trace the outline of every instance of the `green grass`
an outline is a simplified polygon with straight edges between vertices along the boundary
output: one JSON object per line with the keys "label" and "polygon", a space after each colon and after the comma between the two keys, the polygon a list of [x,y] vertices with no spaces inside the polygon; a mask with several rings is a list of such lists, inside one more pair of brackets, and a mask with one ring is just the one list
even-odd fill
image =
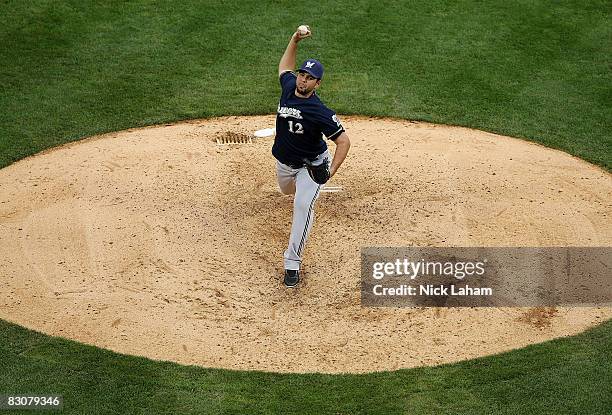
{"label": "green grass", "polygon": [[507,353],[452,365],[359,375],[283,374],[221,370],[192,367],[122,355],[30,331],[0,320],[0,333],[5,340],[0,343],[0,389],[6,393],[56,393],[64,396],[64,414],[81,414],[346,414],[611,414],[612,407],[612,320],[577,336],[559,339]]}
{"label": "green grass", "polygon": [[[47,148],[99,133],[177,120],[231,114],[274,113],[278,99],[277,64],[293,28],[304,22],[313,26],[314,38],[302,43],[298,58],[319,57],[328,70],[320,92],[324,100],[339,113],[389,116],[468,126],[532,140],[576,155],[609,170],[612,166],[612,4],[608,1],[371,1],[340,1],[317,3],[285,1],[202,2],[136,1],[126,2],[28,1],[2,0],[0,35],[0,167]],[[66,413],[85,414],[244,413],[415,414],[535,414],[612,413],[611,386],[612,321],[585,333],[501,355],[445,366],[366,375],[287,375],[194,368],[130,357],[35,333],[0,321],[0,393],[63,393]]]}
{"label": "green grass", "polygon": [[565,151],[610,169],[612,165],[612,70],[612,4],[608,1],[405,1],[337,1],[315,4],[285,1],[186,1],[178,3],[167,1],[0,1],[3,23],[0,29],[0,167],[48,147],[98,133],[188,118],[233,114],[274,113],[279,95],[275,69],[293,28],[306,21],[314,28],[314,38],[302,43],[298,58],[319,57],[328,69],[320,94],[337,112],[390,116],[469,126],[533,140]]}

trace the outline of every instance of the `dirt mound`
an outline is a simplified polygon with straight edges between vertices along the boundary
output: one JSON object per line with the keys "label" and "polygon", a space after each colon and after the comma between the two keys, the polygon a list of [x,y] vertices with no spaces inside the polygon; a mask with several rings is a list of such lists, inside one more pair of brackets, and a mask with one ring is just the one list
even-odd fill
{"label": "dirt mound", "polygon": [[[305,253],[304,284],[297,290],[282,287],[282,255],[290,229],[292,198],[278,193],[270,138],[250,139],[254,130],[274,126],[274,116],[253,117],[229,117],[113,133],[70,144],[16,163],[0,171],[0,317],[27,327],[125,353],[210,367],[297,372],[365,372],[445,363],[495,353],[578,332],[612,316],[612,308],[557,308],[553,310],[498,308],[474,309],[376,309],[359,306],[359,256],[361,246],[610,246],[612,242],[612,180],[609,174],[567,154],[511,138],[467,129],[396,120],[349,117],[342,118],[353,145],[345,164],[330,184],[344,190],[320,195],[313,231]],[[243,144],[217,144],[224,140]]]}

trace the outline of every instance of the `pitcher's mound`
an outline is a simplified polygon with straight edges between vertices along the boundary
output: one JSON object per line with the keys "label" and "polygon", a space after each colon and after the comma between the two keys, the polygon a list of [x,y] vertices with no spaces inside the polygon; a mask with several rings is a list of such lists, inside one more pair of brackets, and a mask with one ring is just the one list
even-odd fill
{"label": "pitcher's mound", "polygon": [[[396,120],[349,117],[342,119],[353,144],[348,159],[330,184],[343,190],[320,195],[313,230],[305,252],[303,285],[293,290],[282,287],[282,254],[286,245],[291,221],[292,199],[277,192],[271,137],[251,139],[253,131],[274,126],[274,116],[231,117],[113,133],[64,146],[15,163],[0,172],[0,317],[27,327],[121,352],[209,367],[296,372],[366,372],[445,363],[491,354],[578,332],[612,316],[612,308],[367,309],[359,305],[360,248],[364,246],[610,246],[612,242],[612,182],[610,174],[566,154],[523,141],[473,130]],[[243,144],[217,144],[234,140]]]}

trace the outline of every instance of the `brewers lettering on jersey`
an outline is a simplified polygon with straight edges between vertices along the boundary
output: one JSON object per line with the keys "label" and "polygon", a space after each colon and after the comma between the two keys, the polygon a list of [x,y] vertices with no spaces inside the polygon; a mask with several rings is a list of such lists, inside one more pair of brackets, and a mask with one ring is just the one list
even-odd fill
{"label": "brewers lettering on jersey", "polygon": [[281,96],[277,111],[276,130],[276,138],[272,151],[276,159],[287,165],[300,165],[305,157],[312,162],[328,148],[322,136],[333,140],[344,130],[335,113],[324,105],[315,92],[308,98],[302,98],[295,95],[296,82],[297,78],[293,72],[286,72],[281,75],[280,80],[282,88]]}
{"label": "brewers lettering on jersey", "polygon": [[[316,92],[323,78],[323,65],[315,59],[307,59],[299,68],[297,74],[293,72],[296,62],[297,46],[300,41],[310,36],[311,32],[302,33],[295,31],[279,63],[279,77],[281,88],[281,94],[277,110],[276,125],[276,135],[271,154],[276,158],[277,178],[281,193],[294,195],[293,206],[293,217],[288,246],[283,255],[285,273],[284,282],[287,287],[294,287],[298,285],[303,253],[314,219],[314,208],[324,182],[328,176],[325,169],[329,168],[329,177],[333,176],[343,162],[350,147],[350,141],[337,115],[322,102]],[[315,170],[324,172],[322,180],[320,175],[310,177],[307,165],[321,167]],[[330,140],[337,145],[332,160],[325,139]]]}

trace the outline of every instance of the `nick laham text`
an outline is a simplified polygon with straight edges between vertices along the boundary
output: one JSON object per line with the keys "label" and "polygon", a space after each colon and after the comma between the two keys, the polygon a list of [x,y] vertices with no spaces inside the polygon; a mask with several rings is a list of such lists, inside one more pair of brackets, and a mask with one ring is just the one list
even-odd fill
{"label": "nick laham text", "polygon": [[453,284],[445,286],[444,285],[422,284],[417,285],[402,285],[394,287],[384,287],[381,285],[375,285],[373,288],[373,293],[378,296],[493,296],[493,289],[489,287],[470,287],[469,285],[461,286],[456,286]]}

